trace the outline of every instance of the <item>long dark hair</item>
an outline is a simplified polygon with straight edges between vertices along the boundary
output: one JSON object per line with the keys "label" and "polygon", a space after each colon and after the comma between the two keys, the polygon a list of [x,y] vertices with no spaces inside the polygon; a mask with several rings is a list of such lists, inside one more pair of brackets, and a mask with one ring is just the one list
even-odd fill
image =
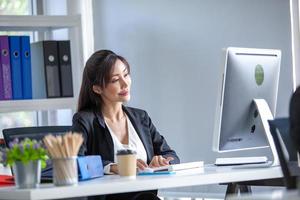
{"label": "long dark hair", "polygon": [[84,69],[83,74],[82,82],[79,96],[78,103],[77,111],[92,109],[101,109],[103,102],[100,95],[95,93],[93,90],[93,85],[97,85],[101,87],[101,88],[105,88],[110,80],[112,71],[115,64],[118,59],[124,63],[127,69],[130,74],[130,67],[126,59],[110,50],[99,50],[92,54],[90,58],[87,61]]}

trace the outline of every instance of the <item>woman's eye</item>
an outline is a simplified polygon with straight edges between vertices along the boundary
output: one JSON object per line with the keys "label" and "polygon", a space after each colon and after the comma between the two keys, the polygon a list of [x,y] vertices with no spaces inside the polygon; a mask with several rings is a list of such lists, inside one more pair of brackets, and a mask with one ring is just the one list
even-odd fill
{"label": "woman's eye", "polygon": [[123,76],[126,77],[130,74],[128,73],[127,73]]}
{"label": "woman's eye", "polygon": [[115,83],[120,79],[114,79],[110,82]]}

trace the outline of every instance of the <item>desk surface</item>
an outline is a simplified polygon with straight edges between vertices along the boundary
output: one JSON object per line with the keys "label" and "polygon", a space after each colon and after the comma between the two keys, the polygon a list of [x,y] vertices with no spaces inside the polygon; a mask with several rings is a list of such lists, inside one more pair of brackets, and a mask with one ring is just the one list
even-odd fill
{"label": "desk surface", "polygon": [[79,182],[79,184],[75,186],[70,186],[56,187],[51,184],[41,184],[39,188],[35,189],[17,189],[14,187],[10,187],[0,188],[0,199],[12,199],[16,200],[21,199],[23,200],[28,199],[38,200],[36,199],[55,199],[75,197],[109,194],[135,191],[139,191],[157,189],[188,186],[213,184],[235,182],[250,180],[255,180],[275,178],[280,178],[282,175],[280,167],[258,168],[247,168],[241,169],[229,167],[216,167],[211,165],[207,165],[201,170],[186,170],[170,175],[159,175],[137,176],[135,180],[132,180],[114,175],[107,175],[103,177],[87,181]]}

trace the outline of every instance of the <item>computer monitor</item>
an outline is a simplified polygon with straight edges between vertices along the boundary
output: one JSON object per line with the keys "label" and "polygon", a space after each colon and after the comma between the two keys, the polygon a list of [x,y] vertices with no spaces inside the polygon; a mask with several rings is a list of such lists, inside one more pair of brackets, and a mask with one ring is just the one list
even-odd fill
{"label": "computer monitor", "polygon": [[264,49],[244,48],[228,47],[225,52],[225,62],[221,89],[217,107],[214,131],[214,140],[213,149],[218,152],[236,151],[253,149],[271,147],[272,153],[276,152],[272,137],[269,130],[269,126],[267,120],[273,119],[276,109],[277,95],[279,78],[281,55],[281,51],[273,49]]}

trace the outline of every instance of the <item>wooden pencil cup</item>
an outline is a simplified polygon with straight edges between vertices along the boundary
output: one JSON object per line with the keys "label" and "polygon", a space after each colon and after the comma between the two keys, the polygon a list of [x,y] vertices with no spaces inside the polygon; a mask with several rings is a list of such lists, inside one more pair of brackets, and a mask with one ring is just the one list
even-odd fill
{"label": "wooden pencil cup", "polygon": [[78,182],[78,176],[77,157],[75,156],[68,158],[54,158],[52,159],[53,165],[53,181],[54,185],[59,186],[72,185],[76,185]]}

